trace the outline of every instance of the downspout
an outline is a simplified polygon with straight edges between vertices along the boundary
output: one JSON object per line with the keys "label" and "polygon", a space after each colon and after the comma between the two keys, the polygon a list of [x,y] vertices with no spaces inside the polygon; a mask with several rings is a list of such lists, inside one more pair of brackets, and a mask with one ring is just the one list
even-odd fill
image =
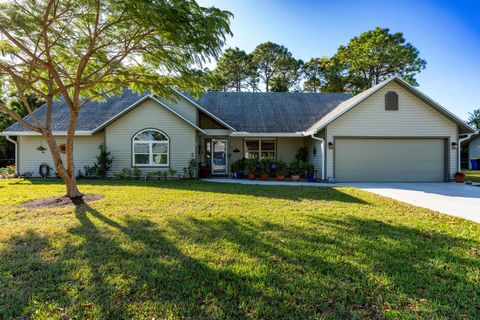
{"label": "downspout", "polygon": [[324,181],[324,174],[325,158],[326,156],[324,151],[324,147],[325,141],[323,138],[316,137],[315,138],[314,133],[313,133],[309,136],[313,139],[321,142],[322,144],[322,160],[321,177],[321,181]]}
{"label": "downspout", "polygon": [[471,138],[471,136],[480,134],[480,130],[475,131],[477,132],[471,133],[466,135],[466,137],[459,139],[458,141],[457,164],[457,171],[461,171],[461,151],[462,143],[467,140]]}
{"label": "downspout", "polygon": [[14,144],[15,146],[15,172],[18,176],[18,163],[17,154],[18,154],[17,150],[18,142],[10,137],[11,136],[6,135],[6,140]]}

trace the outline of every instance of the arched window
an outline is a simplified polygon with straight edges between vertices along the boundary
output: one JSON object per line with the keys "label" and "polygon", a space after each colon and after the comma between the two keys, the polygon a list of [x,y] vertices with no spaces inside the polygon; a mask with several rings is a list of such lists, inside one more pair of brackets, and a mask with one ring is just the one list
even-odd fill
{"label": "arched window", "polygon": [[137,133],[132,139],[133,159],[133,166],[169,166],[169,139],[167,135],[158,130],[152,129],[146,129]]}
{"label": "arched window", "polygon": [[398,109],[398,95],[397,93],[393,91],[390,91],[385,94],[385,110],[388,111],[397,111]]}

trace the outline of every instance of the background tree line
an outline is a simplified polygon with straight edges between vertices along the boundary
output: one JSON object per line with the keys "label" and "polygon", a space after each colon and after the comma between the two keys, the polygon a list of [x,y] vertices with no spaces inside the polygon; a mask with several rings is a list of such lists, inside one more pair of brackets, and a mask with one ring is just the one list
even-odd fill
{"label": "background tree line", "polygon": [[215,91],[247,91],[282,92],[293,91],[316,92],[341,92],[358,93],[375,85],[392,75],[399,75],[412,85],[417,85],[415,75],[425,68],[427,62],[419,57],[419,52],[412,44],[408,43],[400,32],[390,33],[389,29],[378,27],[351,39],[346,46],[342,45],[332,57],[326,57],[312,58],[306,62],[295,58],[285,46],[270,42],[260,43],[250,54],[238,48],[227,49],[219,60],[215,69],[211,71],[207,70],[209,82],[209,89]]}

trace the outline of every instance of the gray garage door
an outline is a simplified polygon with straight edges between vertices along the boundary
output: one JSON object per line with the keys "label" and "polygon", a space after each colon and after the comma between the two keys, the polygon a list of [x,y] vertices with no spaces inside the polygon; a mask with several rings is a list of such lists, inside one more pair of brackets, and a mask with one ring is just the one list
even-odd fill
{"label": "gray garage door", "polygon": [[337,181],[350,182],[444,182],[445,172],[445,139],[351,139],[337,138],[335,142],[335,177]]}

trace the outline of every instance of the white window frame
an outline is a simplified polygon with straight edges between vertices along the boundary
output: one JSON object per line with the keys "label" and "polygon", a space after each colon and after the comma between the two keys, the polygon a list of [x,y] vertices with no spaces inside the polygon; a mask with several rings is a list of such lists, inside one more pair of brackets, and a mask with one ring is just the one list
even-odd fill
{"label": "white window frame", "polygon": [[[244,157],[248,159],[248,152],[258,152],[259,156],[259,159],[263,158],[261,156],[262,152],[273,152],[274,155],[273,158],[275,161],[277,157],[277,139],[275,138],[245,138],[244,141]],[[271,141],[275,142],[274,143],[274,150],[262,150],[262,140]],[[257,150],[248,150],[247,147],[247,141],[258,141],[259,145],[259,149]]]}
{"label": "white window frame", "polygon": [[[141,167],[168,167],[170,166],[169,162],[170,158],[170,141],[168,136],[163,131],[156,129],[148,128],[140,131],[135,134],[132,138],[132,166]],[[149,164],[137,164],[135,161],[135,154],[147,154],[145,153],[135,153],[135,144],[147,144],[149,147]],[[146,131],[154,131],[159,133],[163,135],[166,139],[161,141],[135,141],[135,137]],[[154,154],[156,155],[160,154],[161,155],[166,154],[167,158],[167,164],[153,164],[153,158]],[[166,144],[167,148],[167,153],[153,153],[153,144]]]}

